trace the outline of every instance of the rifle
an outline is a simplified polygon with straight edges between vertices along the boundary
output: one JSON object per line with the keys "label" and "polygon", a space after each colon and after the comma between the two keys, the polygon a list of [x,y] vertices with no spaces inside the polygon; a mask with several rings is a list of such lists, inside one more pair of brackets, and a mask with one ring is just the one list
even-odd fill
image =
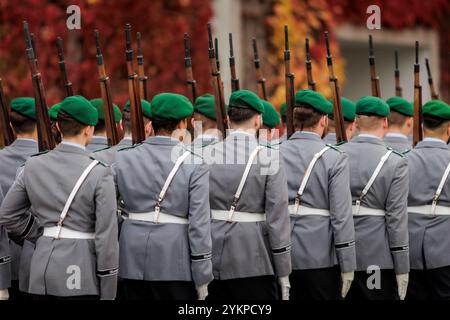
{"label": "rifle", "polygon": [[400,71],[398,65],[398,52],[399,51],[395,50],[395,92],[396,96],[401,97],[402,97],[402,88],[400,84]]}
{"label": "rifle", "polygon": [[35,55],[27,22],[25,20],[23,24],[26,46],[26,51],[29,67],[31,72],[36,106],[36,118],[38,137],[39,152],[50,150],[55,147],[55,141],[51,130],[49,114],[48,113],[48,109],[45,97],[45,92],[42,81],[40,72],[38,71],[37,60]]}
{"label": "rifle", "polygon": [[235,61],[233,45],[232,33],[229,33],[229,41],[230,55],[229,62],[231,74],[231,84],[232,92],[240,90],[239,78],[238,80],[235,65]]}
{"label": "rifle", "polygon": [[131,25],[127,23],[125,27],[126,49],[126,60],[128,76],[128,87],[130,103],[130,114],[132,130],[132,136],[133,144],[141,143],[145,138],[142,109],[137,88],[137,75],[134,70],[133,65],[133,50],[131,44]]}
{"label": "rifle", "polygon": [[257,43],[255,38],[253,38],[252,41],[254,54],[254,58],[255,72],[257,80],[258,88],[258,93],[261,98],[265,100],[267,100],[266,88],[265,84],[266,80],[263,76],[262,71],[260,65],[260,61],[258,52]]}
{"label": "rifle", "polygon": [[221,132],[224,138],[226,135],[226,129],[228,129],[228,125],[226,113],[225,103],[222,82],[221,76],[218,67],[217,60],[217,56],[214,47],[212,37],[211,25],[209,22],[207,25],[208,30],[209,46],[208,50],[209,56],[209,62],[212,79],[212,84],[214,89],[215,101],[215,107],[217,127]]}
{"label": "rifle", "polygon": [[285,62],[285,81],[286,103],[286,123],[287,135],[288,139],[294,132],[293,119],[293,112],[295,100],[294,95],[294,83],[295,75],[291,72],[290,63],[290,54],[288,34],[288,26],[286,25],[284,26],[285,42],[284,60]]}
{"label": "rifle", "polygon": [[312,63],[311,59],[309,43],[309,38],[306,38],[305,40],[306,60],[306,64],[307,76],[308,86],[310,90],[316,91],[316,83],[313,79],[312,67]]}
{"label": "rifle", "polygon": [[413,129],[413,145],[415,146],[418,142],[422,140],[423,136],[422,125],[422,88],[420,82],[420,75],[419,52],[419,43],[420,42],[416,41],[415,46],[415,53],[414,76],[414,111],[413,116],[414,120]]}
{"label": "rifle", "polygon": [[371,80],[372,96],[376,97],[381,98],[381,94],[379,77],[377,75],[375,63],[375,59],[373,45],[372,35],[369,35],[369,62],[370,68]]}
{"label": "rifle", "polygon": [[430,67],[429,64],[429,59],[427,58],[425,59],[427,71],[428,77],[428,81],[430,89],[430,92],[432,100],[438,100],[439,98],[439,96],[435,89],[433,82],[433,80]]}
{"label": "rifle", "polygon": [[141,44],[141,33],[137,31],[136,41],[137,39],[137,59],[138,71],[139,89],[139,93],[140,99],[143,99],[148,101],[149,97],[148,96],[148,89],[147,85],[148,81],[148,77],[145,74],[144,66],[144,62]]}
{"label": "rifle", "polygon": [[2,80],[0,77],[0,146],[7,146],[11,144],[14,140],[14,134],[12,128],[10,124],[10,120],[9,109],[6,101],[6,97],[4,93],[3,88]]}
{"label": "rifle", "polygon": [[184,33],[184,39],[185,59],[186,82],[188,94],[190,101],[194,104],[197,97],[197,93],[196,80],[194,79],[192,67],[192,60],[190,54],[189,37],[188,33]]}
{"label": "rifle", "polygon": [[111,95],[110,86],[110,79],[106,74],[104,62],[100,44],[99,33],[97,29],[94,32],[95,36],[96,48],[97,55],[96,53],[98,71],[100,87],[101,91],[102,103],[102,108],[104,113],[105,119],[105,126],[107,135],[108,145],[111,146],[116,145],[119,141],[119,137],[117,129],[115,122],[113,106]]}
{"label": "rifle", "polygon": [[56,43],[58,52],[59,62],[59,67],[61,72],[61,76],[63,81],[63,85],[65,89],[65,96],[67,97],[72,96],[74,95],[72,87],[72,83],[68,80],[68,77],[66,68],[64,55],[62,38],[61,37],[57,37],[57,41]]}
{"label": "rifle", "polygon": [[329,80],[332,92],[333,100],[333,117],[336,129],[336,137],[338,143],[343,142],[347,142],[347,138],[346,133],[344,121],[341,101],[339,89],[338,80],[334,73],[331,51],[330,52],[329,35],[327,30],[325,36],[327,55],[327,61],[329,76]]}

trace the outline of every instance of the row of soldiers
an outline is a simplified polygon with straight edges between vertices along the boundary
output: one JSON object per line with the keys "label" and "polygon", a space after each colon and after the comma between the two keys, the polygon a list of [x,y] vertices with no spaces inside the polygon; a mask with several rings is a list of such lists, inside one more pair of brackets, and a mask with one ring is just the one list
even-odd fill
{"label": "row of soldiers", "polygon": [[[36,110],[33,98],[18,98],[11,101],[11,124],[17,138],[14,143],[0,151],[0,199],[4,197],[0,209],[0,293],[2,298],[20,295],[19,291],[30,294],[35,299],[115,299],[117,291],[128,299],[337,299],[399,299],[446,298],[450,297],[448,242],[450,191],[447,180],[450,169],[450,151],[446,145],[450,135],[450,105],[438,100],[427,102],[422,109],[424,139],[412,149],[408,138],[412,125],[412,105],[398,96],[385,101],[375,97],[363,97],[354,104],[346,98],[341,99],[347,135],[351,140],[344,144],[334,144],[332,103],[316,91],[302,90],[295,95],[293,118],[295,131],[289,138],[272,130],[280,124],[280,117],[273,106],[248,90],[236,90],[230,97],[227,110],[230,131],[223,141],[217,131],[213,95],[197,97],[194,106],[185,96],[169,93],[158,94],[150,102],[141,100],[146,136],[144,142],[132,146],[129,103],[121,111],[115,106],[115,118],[125,137],[115,147],[108,147],[101,99],[89,101],[80,96],[69,96],[49,110],[62,141],[54,150],[37,154]],[[189,120],[198,133],[191,145],[180,142],[186,134]],[[281,107],[281,113],[284,123],[285,107]]]}

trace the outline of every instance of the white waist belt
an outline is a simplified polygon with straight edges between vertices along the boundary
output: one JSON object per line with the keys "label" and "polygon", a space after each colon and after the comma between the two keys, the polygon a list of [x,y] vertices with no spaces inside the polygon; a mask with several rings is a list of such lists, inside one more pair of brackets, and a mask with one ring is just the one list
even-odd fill
{"label": "white waist belt", "polygon": [[[233,222],[259,222],[266,221],[266,214],[264,213],[254,213],[244,212],[234,211],[233,216],[231,220]],[[211,210],[212,217],[213,218],[211,219],[228,221],[230,212],[229,210]]]}
{"label": "white waist belt", "polygon": [[354,216],[385,216],[385,211],[381,209],[376,209],[364,207],[360,206],[352,205],[352,212]]}
{"label": "white waist belt", "polygon": [[[59,234],[59,238],[68,239],[95,239],[95,233],[89,233],[72,230],[62,226]],[[59,228],[55,226],[56,227],[50,227],[44,228],[44,231],[43,236],[54,238],[58,238],[58,230]]]}
{"label": "white waist belt", "polygon": [[[160,212],[159,214],[158,223],[163,223],[184,224],[189,224],[189,220],[185,218],[183,218],[169,214],[164,213]],[[128,219],[133,220],[143,221],[150,222],[155,222],[155,212],[153,211],[154,212],[140,213],[129,213],[128,218]]]}
{"label": "white waist belt", "polygon": [[298,206],[298,210],[296,210],[296,205],[294,204],[288,206],[288,210],[290,215],[299,216],[311,215],[326,216],[330,216],[330,214],[329,210],[325,209],[319,209],[302,206]]}
{"label": "white waist belt", "polygon": [[414,213],[426,215],[450,215],[450,207],[440,206],[435,206],[434,211],[433,213],[432,209],[432,205],[424,205],[422,206],[412,206],[407,208],[409,214],[410,213]]}

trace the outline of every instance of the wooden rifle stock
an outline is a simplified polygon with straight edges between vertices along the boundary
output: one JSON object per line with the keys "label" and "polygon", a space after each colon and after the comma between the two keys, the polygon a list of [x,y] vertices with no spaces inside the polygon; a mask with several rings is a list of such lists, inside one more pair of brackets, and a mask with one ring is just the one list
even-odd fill
{"label": "wooden rifle stock", "polygon": [[381,98],[381,94],[379,77],[377,76],[374,53],[372,36],[370,34],[369,37],[369,61],[371,78],[371,82],[372,96],[376,97]]}
{"label": "wooden rifle stock", "polygon": [[346,133],[344,121],[341,101],[339,89],[338,80],[334,73],[331,51],[330,52],[329,36],[328,32],[325,32],[325,36],[327,55],[327,61],[329,77],[333,100],[333,117],[335,125],[336,131],[336,138],[338,143],[343,142],[347,142],[347,138]]}
{"label": "wooden rifle stock", "polygon": [[232,33],[229,33],[229,42],[230,54],[229,61],[231,76],[231,86],[232,92],[240,90],[240,85],[238,77],[237,79],[237,74],[235,65],[235,61],[233,43]]}
{"label": "wooden rifle stock", "polygon": [[143,116],[141,104],[137,87],[137,75],[134,70],[133,65],[133,50],[131,44],[131,25],[127,23],[125,27],[126,49],[126,61],[128,77],[128,87],[130,103],[130,114],[132,130],[132,138],[133,144],[140,143],[145,140],[145,134],[144,129]]}
{"label": "wooden rifle stock", "polygon": [[6,97],[4,93],[2,80],[0,77],[0,146],[7,146],[11,144],[14,140],[14,134],[12,128],[10,124],[10,119],[9,108],[7,104]]}
{"label": "wooden rifle stock", "polygon": [[57,39],[56,43],[58,52],[59,62],[59,66],[63,83],[65,93],[65,97],[73,96],[74,95],[72,87],[72,83],[68,80],[68,77],[65,62],[63,46],[63,42],[61,37],[57,37]]}
{"label": "wooden rifle stock", "polygon": [[415,52],[414,77],[414,111],[413,116],[414,120],[413,129],[413,146],[423,139],[422,122],[422,88],[420,82],[420,75],[419,52],[419,43],[420,42],[416,41],[415,46]]}
{"label": "wooden rifle stock", "polygon": [[197,97],[197,93],[196,80],[194,79],[192,65],[192,61],[190,53],[189,37],[188,33],[184,33],[184,41],[185,57],[184,62],[185,60],[186,81],[188,96],[191,102],[194,104]]}
{"label": "wooden rifle stock", "polygon": [[284,58],[285,66],[285,84],[286,106],[286,127],[287,137],[289,138],[294,132],[293,117],[293,113],[295,101],[294,85],[295,75],[291,72],[290,63],[290,54],[288,32],[288,26],[286,25],[284,26],[285,44]]}
{"label": "wooden rifle stock", "polygon": [[307,78],[308,84],[308,88],[311,90],[316,91],[316,83],[313,79],[312,67],[312,63],[311,59],[309,43],[309,38],[305,38],[306,61]]}
{"label": "wooden rifle stock", "polygon": [[394,71],[395,79],[395,95],[399,97],[402,97],[402,88],[400,84],[400,72],[398,64],[398,52],[399,51],[395,50],[395,73]]}
{"label": "wooden rifle stock", "polygon": [[98,30],[95,30],[96,51],[97,65],[98,69],[99,81],[101,91],[102,103],[102,108],[104,113],[105,119],[105,126],[107,135],[108,145],[111,146],[115,145],[119,143],[119,137],[116,125],[115,124],[114,112],[110,88],[110,79],[106,74],[104,62],[100,44],[99,34]]}
{"label": "wooden rifle stock", "polygon": [[55,141],[51,129],[51,125],[45,96],[45,92],[42,81],[32,43],[27,21],[23,21],[23,25],[26,45],[26,52],[29,66],[31,73],[34,93],[36,106],[36,118],[38,137],[39,152],[51,150],[55,147]]}
{"label": "wooden rifle stock", "polygon": [[219,129],[224,137],[226,136],[226,130],[228,129],[228,125],[225,104],[222,81],[221,77],[216,58],[217,58],[213,43],[212,36],[211,25],[209,22],[207,26],[208,30],[209,46],[208,50],[209,56],[209,62],[212,79],[212,84],[214,89],[215,103],[216,120],[218,129]]}
{"label": "wooden rifle stock", "polygon": [[137,44],[137,61],[138,69],[139,91],[139,95],[140,99],[149,100],[148,93],[148,78],[145,74],[144,63],[143,54],[141,44],[141,33],[137,32],[136,38]]}
{"label": "wooden rifle stock", "polygon": [[261,67],[260,62],[256,39],[254,37],[252,40],[254,55],[254,60],[255,72],[257,81],[258,89],[258,93],[261,99],[267,100],[266,84],[266,80],[263,76]]}
{"label": "wooden rifle stock", "polygon": [[431,70],[429,64],[429,59],[427,58],[425,59],[426,63],[426,67],[428,76],[429,89],[430,87],[430,93],[432,100],[438,100],[439,98],[439,96],[435,89],[432,76]]}

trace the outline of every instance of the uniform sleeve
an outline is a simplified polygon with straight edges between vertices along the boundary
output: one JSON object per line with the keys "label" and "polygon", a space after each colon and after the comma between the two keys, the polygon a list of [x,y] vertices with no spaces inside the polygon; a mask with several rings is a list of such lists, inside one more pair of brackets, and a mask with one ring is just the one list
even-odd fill
{"label": "uniform sleeve", "polygon": [[203,164],[198,166],[194,171],[190,179],[189,196],[189,220],[188,233],[191,258],[191,270],[194,282],[197,286],[208,283],[213,280],[212,267],[212,263],[211,259],[212,255],[211,225],[209,195],[209,171],[206,165]]}
{"label": "uniform sleeve", "polygon": [[40,228],[38,221],[31,213],[30,208],[31,204],[25,187],[24,178],[25,180],[25,168],[18,175],[3,201],[0,210],[0,225],[3,225],[8,232],[11,239],[12,240],[18,243],[22,243],[24,239],[30,240],[31,242],[35,242],[42,233],[42,228]]}
{"label": "uniform sleeve", "polygon": [[97,261],[97,275],[100,281],[100,299],[115,299],[117,290],[118,262],[119,253],[118,240],[118,231],[116,214],[117,208],[114,183],[110,167],[106,169],[105,173],[96,186],[95,200],[96,208],[95,241],[95,246]]}
{"label": "uniform sleeve", "polygon": [[397,274],[409,273],[409,249],[408,224],[407,201],[409,186],[408,166],[405,158],[402,158],[393,172],[394,177],[391,184],[386,203],[386,219],[389,244],[394,263],[394,268]]}
{"label": "uniform sleeve", "polygon": [[[8,289],[11,285],[11,270],[10,264],[11,258],[10,253],[9,242],[6,231],[0,224],[0,290]],[[3,200],[3,193],[0,185],[0,207]]]}
{"label": "uniform sleeve", "polygon": [[352,211],[352,199],[350,189],[348,157],[344,152],[338,158],[334,166],[331,171],[329,179],[329,205],[331,224],[333,231],[335,249],[339,264],[342,272],[353,272],[356,268],[355,235]]}
{"label": "uniform sleeve", "polygon": [[265,204],[266,219],[270,244],[273,258],[276,275],[279,277],[288,276],[291,272],[292,268],[291,259],[291,230],[290,219],[288,211],[288,191],[286,174],[284,168],[280,152],[275,152],[274,160],[270,164],[271,168],[267,173],[265,196],[266,199]]}

